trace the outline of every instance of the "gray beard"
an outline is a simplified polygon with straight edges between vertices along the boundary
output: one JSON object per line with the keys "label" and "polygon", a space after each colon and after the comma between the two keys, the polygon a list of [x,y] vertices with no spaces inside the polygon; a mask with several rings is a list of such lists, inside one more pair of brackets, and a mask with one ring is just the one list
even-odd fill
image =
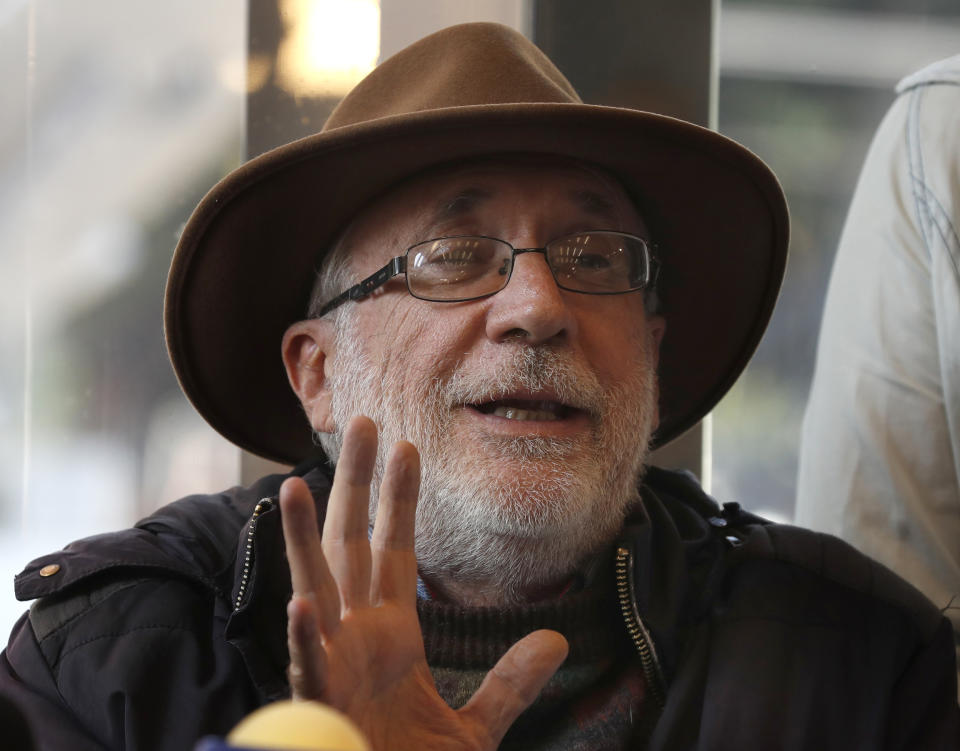
{"label": "gray beard", "polygon": [[[316,438],[332,461],[338,460],[345,425],[353,415],[367,415],[378,425],[380,440],[371,492],[370,519],[374,522],[387,451],[395,441],[403,439],[415,444],[421,455],[421,484],[416,521],[416,554],[421,574],[429,580],[453,577],[460,583],[496,587],[502,604],[525,601],[527,593],[570,577],[584,561],[615,537],[635,500],[654,425],[657,386],[649,357],[651,342],[638,342],[634,378],[605,392],[594,374],[555,347],[516,344],[496,363],[479,373],[460,365],[445,381],[437,377],[412,396],[405,410],[400,375],[384,363],[375,366],[365,354],[349,315],[338,326],[332,389],[332,412],[337,431]],[[593,417],[590,440],[534,437],[507,438],[482,432],[471,445],[448,437],[453,407],[489,401],[521,388],[536,391],[549,386],[562,402],[578,407]],[[498,470],[500,457],[520,468],[508,475]]]}

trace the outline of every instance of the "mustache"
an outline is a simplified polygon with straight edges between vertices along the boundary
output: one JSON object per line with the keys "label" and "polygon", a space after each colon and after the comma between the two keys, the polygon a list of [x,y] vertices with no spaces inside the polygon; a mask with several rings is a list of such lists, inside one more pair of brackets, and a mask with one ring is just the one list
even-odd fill
{"label": "mustache", "polygon": [[533,394],[591,414],[600,414],[604,403],[604,391],[596,375],[569,355],[549,347],[519,346],[501,355],[493,362],[484,361],[481,366],[460,364],[445,382],[434,381],[434,394],[441,402],[450,406],[485,403],[520,394]]}

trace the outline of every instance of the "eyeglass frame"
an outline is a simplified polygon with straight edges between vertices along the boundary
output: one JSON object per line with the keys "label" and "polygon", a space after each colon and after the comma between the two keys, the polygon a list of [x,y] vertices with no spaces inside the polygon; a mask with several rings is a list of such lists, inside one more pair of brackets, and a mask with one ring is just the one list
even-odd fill
{"label": "eyeglass frame", "polygon": [[[647,278],[642,286],[616,291],[591,291],[574,289],[561,285],[548,259],[546,245],[541,247],[516,248],[508,242],[496,237],[481,235],[458,235],[438,237],[420,241],[408,247],[403,255],[394,257],[378,270],[325,303],[314,317],[320,318],[347,302],[361,300],[398,275],[403,274],[407,292],[414,298],[430,302],[451,303],[472,301],[492,296],[505,289],[511,278],[517,256],[524,253],[536,252],[543,255],[558,288],[579,294],[598,295],[618,295],[653,289],[658,278],[660,265],[655,253],[656,245],[648,240],[637,235],[616,230],[591,230],[561,235],[548,241],[548,245],[562,238],[600,232],[625,236],[640,241],[647,254]],[[502,243],[511,249],[510,269],[502,286],[493,292],[462,298],[439,299],[422,297],[411,290],[406,267],[407,257],[410,251],[422,245],[442,240],[450,240],[464,238],[487,239]]]}

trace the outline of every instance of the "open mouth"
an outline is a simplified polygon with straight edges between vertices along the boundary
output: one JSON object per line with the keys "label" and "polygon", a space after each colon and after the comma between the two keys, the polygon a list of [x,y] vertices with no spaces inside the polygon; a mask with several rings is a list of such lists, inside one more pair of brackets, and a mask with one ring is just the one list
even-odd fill
{"label": "open mouth", "polygon": [[555,401],[514,399],[503,399],[468,406],[481,413],[516,421],[556,421],[569,418],[579,410]]}

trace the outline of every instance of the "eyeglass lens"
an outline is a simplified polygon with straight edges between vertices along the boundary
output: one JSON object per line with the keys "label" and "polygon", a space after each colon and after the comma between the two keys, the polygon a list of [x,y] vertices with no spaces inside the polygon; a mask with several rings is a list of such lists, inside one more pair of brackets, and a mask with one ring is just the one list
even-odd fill
{"label": "eyeglass lens", "polygon": [[[410,292],[420,298],[432,300],[464,300],[492,294],[502,289],[509,279],[515,255],[512,247],[504,241],[487,237],[461,236],[430,240],[411,247],[407,255],[406,274]],[[558,285],[567,290],[598,294],[625,292],[642,288],[648,281],[649,258],[646,245],[640,238],[616,232],[599,231],[565,236],[552,241],[545,248],[546,259]]]}

